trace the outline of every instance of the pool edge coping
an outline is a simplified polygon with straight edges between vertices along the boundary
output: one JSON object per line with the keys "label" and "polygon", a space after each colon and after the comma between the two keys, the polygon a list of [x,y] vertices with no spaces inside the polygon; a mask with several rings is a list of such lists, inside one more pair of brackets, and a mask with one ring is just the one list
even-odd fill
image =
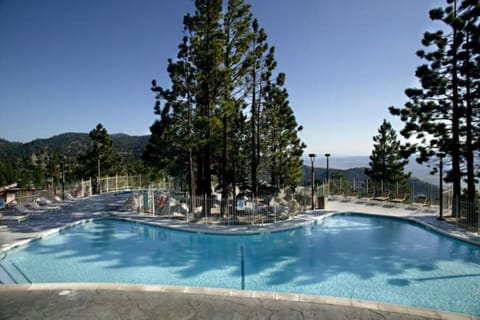
{"label": "pool edge coping", "polygon": [[[326,210],[325,213],[315,214],[318,210],[306,212],[298,215],[294,218],[300,220],[294,222],[287,226],[282,226],[275,228],[264,228],[263,225],[254,227],[242,226],[245,231],[237,230],[233,232],[227,228],[233,228],[239,226],[211,225],[199,224],[179,223],[174,226],[166,225],[158,222],[146,221],[135,219],[135,216],[130,216],[110,215],[109,217],[119,220],[141,223],[162,227],[174,230],[178,230],[196,233],[220,235],[251,235],[266,234],[291,230],[315,223],[336,215],[349,214],[355,214],[369,216],[381,217],[395,219],[412,223],[431,231],[435,232],[453,239],[465,242],[476,246],[480,246],[480,236],[478,240],[460,236],[429,223],[421,220],[413,216],[403,216],[384,214],[353,211]],[[173,219],[161,218],[165,221]],[[220,226],[223,229],[215,229]],[[283,221],[278,223],[284,225]]]}
{"label": "pool edge coping", "polygon": [[[140,223],[179,231],[183,231],[203,234],[224,235],[257,235],[275,233],[295,229],[318,222],[335,215],[348,214],[355,214],[388,218],[397,219],[410,222],[456,240],[462,241],[476,246],[480,246],[480,236],[478,240],[460,236],[412,216],[403,216],[375,213],[353,211],[335,210],[323,210],[306,211],[297,215],[291,219],[277,222],[275,226],[272,224],[248,226],[234,226],[199,224],[192,224],[174,219],[162,218],[155,221],[145,221],[140,219],[136,219],[137,213],[120,214],[109,212],[104,214],[103,216],[87,218],[68,223],[62,226],[46,230],[39,234],[30,238],[14,242],[0,248],[0,253],[5,253],[11,250],[28,244],[33,241],[42,239],[60,232],[71,227],[96,220],[107,219],[112,219]],[[175,222],[175,225],[169,225],[161,222],[167,221]],[[234,228],[240,228],[237,230],[231,230]]]}
{"label": "pool edge coping", "polygon": [[[336,215],[349,214],[355,214],[367,216],[372,216],[396,219],[413,223],[418,225],[424,228],[456,240],[465,242],[476,246],[480,246],[480,240],[475,240],[455,234],[427,222],[420,220],[413,216],[401,216],[385,214],[352,211],[334,210],[316,210],[305,212],[296,216],[292,219],[281,221],[275,226],[271,228],[272,224],[256,226],[241,226],[240,229],[232,231],[232,228],[240,228],[234,224],[233,226],[200,224],[191,224],[167,218],[162,218],[156,221],[145,221],[140,219],[136,219],[136,214],[117,214],[110,212],[98,217],[93,217],[82,219],[68,223],[62,226],[46,230],[39,234],[28,239],[20,240],[0,248],[0,254],[5,254],[0,261],[6,256],[7,252],[13,249],[27,245],[32,242],[38,240],[57,234],[66,229],[96,220],[109,219],[139,223],[180,231],[191,232],[201,234],[224,235],[255,235],[268,234],[296,229],[319,222]],[[169,225],[161,222],[167,221],[175,222],[175,225]],[[289,221],[290,223],[285,226]]]}
{"label": "pool edge coping", "polygon": [[146,293],[150,292],[173,293],[215,296],[226,296],[242,298],[272,300],[282,302],[297,302],[330,305],[342,307],[356,308],[404,314],[406,315],[423,317],[435,319],[457,319],[480,320],[480,316],[452,312],[397,304],[392,304],[373,301],[328,296],[272,292],[267,291],[247,290],[229,289],[205,287],[183,286],[159,285],[128,284],[112,283],[38,283],[36,284],[12,284],[0,286],[0,292],[21,291],[61,291],[57,294],[62,295],[68,294],[71,291],[95,291],[99,290],[108,291],[142,292]]}

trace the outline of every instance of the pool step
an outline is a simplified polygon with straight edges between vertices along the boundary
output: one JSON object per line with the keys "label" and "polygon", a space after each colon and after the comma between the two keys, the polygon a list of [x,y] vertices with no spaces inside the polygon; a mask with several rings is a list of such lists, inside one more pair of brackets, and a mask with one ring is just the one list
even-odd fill
{"label": "pool step", "polygon": [[3,284],[13,284],[32,283],[28,276],[12,261],[6,259],[0,262],[0,282]]}

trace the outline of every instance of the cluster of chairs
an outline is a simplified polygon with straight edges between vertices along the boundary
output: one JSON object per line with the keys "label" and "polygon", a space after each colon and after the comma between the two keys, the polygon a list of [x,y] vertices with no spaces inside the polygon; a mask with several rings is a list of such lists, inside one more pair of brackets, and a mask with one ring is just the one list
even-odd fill
{"label": "cluster of chairs", "polygon": [[348,193],[345,193],[344,190],[338,190],[329,196],[331,200],[348,201],[356,201],[364,203],[368,203],[372,204],[379,203],[388,203],[399,206],[403,204],[408,204],[416,208],[424,208],[429,206],[429,198],[423,195],[418,195],[414,200],[410,201],[407,193],[403,193],[393,194],[389,191],[374,192],[370,192],[365,194],[361,194],[357,191],[352,191]]}
{"label": "cluster of chairs", "polygon": [[[0,221],[15,221],[19,223],[27,221],[30,216],[35,215],[47,214],[60,212],[60,209],[71,204],[75,199],[70,193],[66,192],[65,195],[65,200],[61,199],[57,194],[50,199],[42,197],[36,198],[27,202],[23,203],[18,202],[15,200],[7,204],[4,209],[0,210]],[[0,227],[0,231],[8,230],[8,226],[3,224]]]}

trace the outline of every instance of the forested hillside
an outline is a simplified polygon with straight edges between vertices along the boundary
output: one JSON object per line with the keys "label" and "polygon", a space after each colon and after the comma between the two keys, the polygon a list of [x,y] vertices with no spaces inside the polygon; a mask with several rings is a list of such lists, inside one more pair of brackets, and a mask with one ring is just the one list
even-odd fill
{"label": "forested hillside", "polygon": [[[45,139],[36,139],[27,143],[11,142],[0,138],[0,186],[16,182],[21,188],[43,187],[47,178],[53,178],[56,184],[60,181],[62,165],[66,173],[66,181],[71,181],[91,177],[96,170],[96,159],[92,162],[89,153],[93,146],[93,142],[88,133],[65,133]],[[150,136],[131,136],[124,134],[114,134],[109,136],[112,142],[115,166],[114,170],[120,174],[134,174],[144,170],[141,157]]]}
{"label": "forested hillside", "polygon": [[[5,160],[30,155],[41,150],[47,150],[54,153],[58,153],[66,156],[75,157],[85,154],[92,145],[92,141],[87,133],[64,133],[45,139],[36,139],[30,142],[26,143],[11,142],[0,138],[0,159]],[[113,142],[113,150],[120,153],[133,153],[137,159],[141,158],[146,145],[150,136],[132,136],[122,133],[109,135]]]}

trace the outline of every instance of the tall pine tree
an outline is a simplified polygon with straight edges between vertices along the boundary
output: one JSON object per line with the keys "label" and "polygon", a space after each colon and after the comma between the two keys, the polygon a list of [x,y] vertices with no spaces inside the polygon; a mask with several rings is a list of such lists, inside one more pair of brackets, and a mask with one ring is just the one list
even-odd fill
{"label": "tall pine tree", "polygon": [[[475,144],[475,114],[474,109],[478,108],[479,96],[473,93],[478,91],[478,23],[479,7],[478,2],[466,0],[462,1],[448,0],[446,8],[437,8],[430,11],[431,20],[442,22],[451,32],[445,35],[443,31],[425,33],[422,42],[426,49],[417,51],[417,55],[427,63],[417,68],[416,75],[420,81],[422,88],[407,89],[406,93],[409,99],[403,108],[390,107],[390,113],[399,116],[406,126],[400,131],[405,138],[414,138],[415,142],[407,143],[404,147],[406,155],[418,152],[417,162],[423,163],[435,157],[438,152],[446,153],[451,162],[451,169],[447,170],[446,180],[453,183],[454,210],[452,214],[456,215],[457,202],[460,198],[462,176],[467,175],[468,198],[473,199],[475,195],[474,170],[475,154],[478,158],[478,148]],[[462,170],[462,165],[466,161],[466,172]]]}
{"label": "tall pine tree", "polygon": [[[223,66],[222,71],[224,79],[223,84],[223,98],[221,104],[220,115],[222,119],[222,137],[221,178],[222,198],[225,200],[233,189],[235,177],[235,165],[234,161],[240,156],[238,152],[239,148],[235,146],[234,140],[235,140],[234,132],[238,122],[243,120],[238,118],[241,113],[242,102],[246,89],[244,85],[248,70],[247,60],[249,47],[252,37],[250,30],[250,26],[253,18],[250,10],[250,6],[243,0],[228,0],[227,9],[223,21],[224,43]],[[225,210],[224,206],[221,210]]]}
{"label": "tall pine tree", "polygon": [[263,129],[261,133],[262,147],[262,168],[261,172],[269,176],[271,185],[281,189],[288,187],[293,188],[299,184],[302,176],[302,162],[301,157],[305,146],[299,139],[298,134],[302,129],[297,123],[288,99],[288,91],[284,88],[285,80],[285,74],[280,72],[275,82],[269,82],[264,91],[264,106],[261,118]]}
{"label": "tall pine tree", "polygon": [[373,137],[374,144],[374,148],[370,157],[369,167],[364,171],[375,183],[378,187],[379,182],[382,186],[386,186],[389,184],[394,184],[398,183],[402,187],[406,188],[406,181],[411,174],[405,174],[404,169],[409,162],[401,156],[401,144],[397,137],[397,134],[388,121],[384,120],[378,131],[378,135]]}
{"label": "tall pine tree", "polygon": [[[190,194],[209,195],[215,182],[219,181],[225,199],[237,185],[253,190],[254,195],[258,194],[257,170],[267,167],[260,162],[268,160],[261,155],[266,153],[265,144],[261,142],[265,136],[260,129],[272,125],[262,114],[263,102],[275,68],[274,50],[267,45],[265,32],[253,18],[248,4],[243,0],[228,0],[225,12],[222,8],[222,1],[208,0],[197,0],[195,13],[184,17],[184,36],[176,60],[169,60],[168,70],[172,85],[168,90],[152,81],[152,89],[156,95],[155,114],[160,117],[151,127],[152,136],[143,158],[165,173],[189,181]],[[302,144],[296,135],[297,125],[292,111],[289,107],[283,110],[288,119],[279,122],[279,133],[292,128],[295,133],[289,139],[283,138],[284,159],[283,164],[289,167],[288,172],[300,172]],[[278,88],[274,104],[288,105],[286,90]],[[294,173],[288,178],[282,178],[285,184],[294,185],[296,180]]]}
{"label": "tall pine tree", "polygon": [[100,122],[94,129],[90,131],[89,135],[92,142],[92,147],[88,152],[86,159],[86,163],[87,175],[96,177],[97,181],[96,185],[97,187],[97,192],[99,192],[99,186],[101,175],[106,176],[117,173],[117,169],[116,164],[118,159],[113,151],[113,143],[107,131]]}

